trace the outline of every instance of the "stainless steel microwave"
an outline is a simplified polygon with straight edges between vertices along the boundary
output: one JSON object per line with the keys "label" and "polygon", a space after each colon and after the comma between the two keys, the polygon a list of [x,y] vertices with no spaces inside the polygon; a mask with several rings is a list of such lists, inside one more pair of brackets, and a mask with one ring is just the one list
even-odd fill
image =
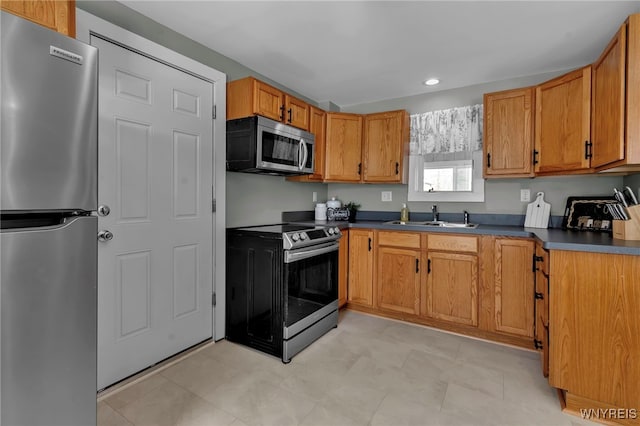
{"label": "stainless steel microwave", "polygon": [[246,117],[227,121],[226,139],[227,149],[227,171],[233,171],[277,175],[296,175],[313,173],[315,160],[314,135],[303,130],[260,116]]}

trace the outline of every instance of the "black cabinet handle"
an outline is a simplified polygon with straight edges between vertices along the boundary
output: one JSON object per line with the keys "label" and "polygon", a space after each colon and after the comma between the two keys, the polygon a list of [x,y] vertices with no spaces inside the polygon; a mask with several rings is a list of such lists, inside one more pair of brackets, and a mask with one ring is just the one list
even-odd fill
{"label": "black cabinet handle", "polygon": [[371,251],[372,249],[372,239],[370,238],[368,238],[368,251]]}
{"label": "black cabinet handle", "polygon": [[291,123],[292,121],[292,110],[290,107],[287,112],[288,112],[288,122]]}
{"label": "black cabinet handle", "polygon": [[534,272],[537,270],[537,266],[536,263],[539,262],[541,262],[545,259],[541,256],[537,256],[535,253],[533,256],[532,269],[533,273]]}
{"label": "black cabinet handle", "polygon": [[431,259],[428,259],[427,264],[427,273],[431,273]]}
{"label": "black cabinet handle", "polygon": [[399,162],[396,162],[395,165],[395,174],[398,175],[399,175]]}
{"label": "black cabinet handle", "polygon": [[280,113],[281,111],[280,117],[280,121],[284,121],[285,119],[285,107],[286,106],[282,105],[280,107]]}
{"label": "black cabinet handle", "polygon": [[593,155],[592,152],[592,142],[588,141],[585,141],[585,159],[591,159]]}
{"label": "black cabinet handle", "polygon": [[544,298],[544,297],[543,293],[537,292],[535,292],[535,299],[543,300]]}
{"label": "black cabinet handle", "polygon": [[533,153],[533,163],[534,165],[539,163],[537,156],[539,155],[539,151],[538,150],[534,150]]}
{"label": "black cabinet handle", "polygon": [[490,168],[491,166],[491,154],[489,153],[487,153],[487,168]]}
{"label": "black cabinet handle", "polygon": [[361,175],[362,169],[362,163],[359,163],[358,166],[358,174]]}
{"label": "black cabinet handle", "polygon": [[416,259],[416,273],[419,273],[419,259]]}

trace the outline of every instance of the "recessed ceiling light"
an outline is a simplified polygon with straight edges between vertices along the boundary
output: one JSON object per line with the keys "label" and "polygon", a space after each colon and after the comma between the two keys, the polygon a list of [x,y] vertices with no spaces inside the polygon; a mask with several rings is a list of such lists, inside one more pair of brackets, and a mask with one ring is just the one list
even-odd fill
{"label": "recessed ceiling light", "polygon": [[432,78],[425,81],[424,82],[425,85],[430,86],[437,85],[439,83],[439,79],[433,78]]}

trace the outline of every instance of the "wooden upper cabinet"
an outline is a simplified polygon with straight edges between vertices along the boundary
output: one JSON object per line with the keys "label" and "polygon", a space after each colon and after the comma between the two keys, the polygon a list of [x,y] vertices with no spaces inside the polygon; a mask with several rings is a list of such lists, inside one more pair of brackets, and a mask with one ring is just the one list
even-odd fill
{"label": "wooden upper cabinet", "polygon": [[590,158],[592,150],[590,134],[591,115],[591,66],[583,68],[566,74],[537,86],[535,100],[536,107],[535,126],[535,174],[554,174],[578,171],[586,172],[591,166]]}
{"label": "wooden upper cabinet", "polygon": [[0,3],[0,8],[7,11],[41,25],[50,29],[69,36],[75,38],[76,29],[75,16],[75,0],[45,0],[23,1],[8,1],[2,0]]}
{"label": "wooden upper cabinet", "polygon": [[625,92],[626,56],[626,40],[627,32],[626,24],[621,27],[600,57],[593,65],[592,122],[593,155],[592,163],[595,168],[624,159]]}
{"label": "wooden upper cabinet", "polygon": [[534,242],[530,240],[497,238],[494,247],[495,252],[494,291],[495,299],[494,310],[496,331],[532,338],[534,337],[534,273],[532,269],[532,264],[534,252]]}
{"label": "wooden upper cabinet", "polygon": [[363,157],[364,171],[363,180],[367,182],[376,182],[399,183],[406,182],[407,173],[403,173],[405,156],[408,152],[409,132],[409,117],[407,111],[401,110],[366,115],[364,122],[364,134]]}
{"label": "wooden upper cabinet", "polygon": [[292,181],[309,182],[321,182],[324,178],[325,157],[326,125],[326,112],[323,110],[310,105],[310,108],[309,132],[314,134],[315,138],[315,150],[314,173],[312,174],[293,176],[289,176],[285,179]]}
{"label": "wooden upper cabinet", "polygon": [[358,304],[363,306],[372,307],[374,299],[373,288],[373,254],[374,234],[372,230],[362,229],[349,229],[349,258],[348,281],[348,303]]}
{"label": "wooden upper cabinet", "polygon": [[534,98],[534,87],[530,87],[484,94],[484,174],[485,178],[496,177],[528,177],[533,176],[534,170],[533,166]]}
{"label": "wooden upper cabinet", "polygon": [[310,130],[310,105],[303,101],[286,94],[284,95],[285,117],[285,122],[295,127],[306,130]]}
{"label": "wooden upper cabinet", "polygon": [[332,181],[358,182],[361,180],[362,168],[362,135],[363,119],[362,115],[356,114],[328,112],[327,115],[325,157],[325,180]]}
{"label": "wooden upper cabinet", "polygon": [[303,101],[287,94],[276,88],[252,77],[248,77],[243,79],[232,81],[227,84],[227,120],[247,117],[257,115],[263,116],[273,120],[283,122],[308,131],[310,122],[309,105]]}
{"label": "wooden upper cabinet", "polygon": [[598,170],[615,169],[622,171],[640,171],[640,98],[640,14],[635,14],[630,16],[615,35],[593,66],[592,77],[592,114],[591,134],[593,145],[592,166]]}

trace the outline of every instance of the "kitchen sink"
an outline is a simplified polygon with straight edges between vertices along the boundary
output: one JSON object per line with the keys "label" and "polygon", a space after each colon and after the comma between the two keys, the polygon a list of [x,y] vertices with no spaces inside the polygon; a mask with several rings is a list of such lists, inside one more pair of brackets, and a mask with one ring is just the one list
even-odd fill
{"label": "kitchen sink", "polygon": [[396,220],[394,221],[388,221],[384,224],[396,225],[413,226],[438,227],[461,228],[477,228],[479,224],[453,222],[441,221],[402,221]]}

